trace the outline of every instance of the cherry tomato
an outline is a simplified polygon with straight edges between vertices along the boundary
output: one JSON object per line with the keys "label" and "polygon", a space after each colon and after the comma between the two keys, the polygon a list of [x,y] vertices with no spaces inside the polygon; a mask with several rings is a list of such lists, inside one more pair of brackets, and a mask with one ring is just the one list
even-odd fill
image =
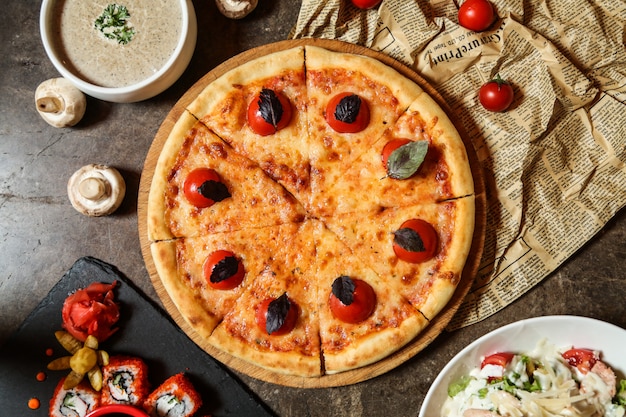
{"label": "cherry tomato", "polygon": [[260,135],[265,136],[270,135],[287,126],[291,120],[292,114],[292,108],[288,99],[283,93],[268,89],[263,89],[260,93],[256,95],[249,105],[247,114],[248,122],[253,131]]}
{"label": "cherry tomato", "polygon": [[481,364],[481,369],[488,365],[495,365],[500,367],[505,368],[507,364],[511,361],[514,355],[513,353],[503,352],[499,352],[488,356],[484,358]]}
{"label": "cherry tomato", "polygon": [[590,371],[590,370],[599,359],[597,355],[592,350],[586,349],[576,348],[572,348],[562,354],[563,357],[571,366],[575,366],[581,372],[585,374]]}
{"label": "cherry tomato", "polygon": [[62,314],[63,328],[74,337],[79,340],[84,342],[89,335],[94,336],[100,343],[107,339],[118,329],[114,327],[120,316],[118,304],[114,300],[114,295],[113,290],[117,283],[115,282],[111,284],[93,283],[84,289],[80,289],[68,296],[64,302],[62,309]]}
{"label": "cherry tomato", "polygon": [[383,148],[381,155],[382,162],[385,169],[387,169],[387,162],[390,156],[395,150],[404,145],[412,141],[408,139],[392,139],[391,141],[387,142]]}
{"label": "cherry tomato", "polygon": [[504,80],[498,75],[494,79],[482,85],[479,91],[479,99],[483,107],[489,111],[498,112],[506,111],[512,103],[514,99],[514,92],[511,84]]}
{"label": "cherry tomato", "polygon": [[478,32],[486,30],[491,26],[495,19],[495,12],[491,3],[487,0],[466,0],[460,7],[458,11],[458,18],[460,25],[470,30]]}
{"label": "cherry tomato", "polygon": [[377,6],[377,5],[381,3],[382,0],[351,0],[354,5],[359,8],[364,9],[370,9]]}
{"label": "cherry tomato", "polygon": [[[286,294],[284,294],[280,297],[276,298],[268,298],[258,305],[255,312],[255,317],[257,325],[264,331],[271,335],[284,335],[290,332],[295,327],[299,313],[299,308],[295,302],[288,298]],[[271,323],[268,327],[268,314],[276,314],[276,310],[283,310],[273,319],[283,323],[276,329],[271,329]],[[280,308],[279,304],[288,309],[285,311]],[[273,309],[274,313],[269,313],[269,309]]]}
{"label": "cherry tomato", "polygon": [[411,219],[404,222],[395,234],[393,244],[393,249],[397,257],[404,261],[412,263],[418,263],[426,261],[432,258],[436,254],[438,243],[438,238],[437,233],[431,224],[421,219]]}
{"label": "cherry tomato", "polygon": [[231,196],[226,187],[223,183],[219,175],[215,170],[208,168],[198,168],[189,173],[183,184],[184,195],[191,204],[199,208],[205,208],[210,206],[217,202]]}
{"label": "cherry tomato", "polygon": [[345,92],[336,95],[329,101],[326,108],[325,117],[328,124],[336,131],[340,133],[356,133],[361,131],[366,128],[369,123],[370,117],[369,107],[365,101],[357,95],[349,92]]}
{"label": "cherry tomato", "polygon": [[[335,317],[344,322],[353,324],[361,322],[367,319],[374,311],[376,307],[376,295],[372,287],[364,281],[358,279],[346,278],[351,280],[354,285],[352,293],[352,303],[346,304],[331,291],[329,299],[330,307],[332,313]],[[344,277],[339,277],[338,280]]]}
{"label": "cherry tomato", "polygon": [[242,282],[245,274],[245,270],[242,263],[232,252],[224,250],[218,250],[210,254],[205,261],[203,265],[203,269],[204,275],[209,285],[215,289],[228,290],[235,288]]}

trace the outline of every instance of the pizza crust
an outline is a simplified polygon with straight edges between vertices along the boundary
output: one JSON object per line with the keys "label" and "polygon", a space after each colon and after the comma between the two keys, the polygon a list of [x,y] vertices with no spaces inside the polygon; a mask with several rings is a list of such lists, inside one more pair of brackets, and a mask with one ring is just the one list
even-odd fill
{"label": "pizza crust", "polygon": [[447,225],[449,231],[443,235],[448,239],[446,246],[446,258],[441,263],[425,299],[421,300],[420,311],[430,320],[434,319],[450,301],[460,281],[472,245],[475,223],[475,196],[472,195],[442,203],[444,205],[454,205],[453,219],[449,219]]}
{"label": "pizza crust", "polygon": [[174,237],[165,218],[166,210],[164,198],[168,184],[169,172],[175,163],[182,145],[187,138],[187,134],[197,122],[196,118],[184,110],[181,115],[172,128],[164,144],[158,159],[153,176],[148,197],[147,212],[147,232],[149,241],[157,241],[169,239]]}
{"label": "pizza crust", "polygon": [[200,338],[208,338],[211,334],[213,330],[221,320],[221,318],[211,314],[199,295],[194,293],[190,287],[184,283],[178,267],[176,246],[176,242],[172,241],[163,241],[151,243],[151,252],[153,257],[157,272],[165,289],[174,305],[181,315],[193,330],[197,333]]}
{"label": "pizza crust", "polygon": [[424,94],[415,99],[407,111],[409,113],[413,112],[420,115],[422,119],[426,121],[432,140],[441,146],[440,151],[444,156],[448,168],[447,172],[450,190],[447,198],[456,198],[466,196],[470,196],[474,194],[474,183],[466,148],[464,143],[457,129],[448,116],[431,96]]}

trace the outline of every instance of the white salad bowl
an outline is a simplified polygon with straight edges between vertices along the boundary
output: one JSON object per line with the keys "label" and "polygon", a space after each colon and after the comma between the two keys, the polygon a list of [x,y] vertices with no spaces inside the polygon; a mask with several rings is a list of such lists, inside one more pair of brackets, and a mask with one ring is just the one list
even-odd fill
{"label": "white salad bowl", "polygon": [[448,386],[479,366],[485,356],[499,352],[523,353],[532,351],[538,343],[544,340],[557,347],[573,346],[571,347],[592,349],[600,352],[601,359],[616,371],[619,378],[623,378],[626,371],[626,330],[609,323],[586,317],[562,315],[564,316],[545,316],[518,321],[497,329],[477,339],[457,354],[442,370],[434,381],[426,395],[419,413],[419,417],[439,417],[443,405],[447,397]]}
{"label": "white salad bowl", "polygon": [[[60,74],[87,95],[106,101],[122,103],[127,103],[141,101],[154,97],[164,91],[177,81],[189,64],[195,49],[197,38],[197,24],[195,11],[191,0],[170,0],[180,3],[182,20],[178,39],[174,51],[160,68],[155,70],[150,70],[151,75],[131,85],[106,87],[84,79],[76,71],[72,69],[73,65],[63,58],[63,54],[58,49],[59,24],[54,12],[58,3],[67,0],[43,0],[40,12],[40,33],[45,51],[54,66]],[[148,6],[152,3],[148,1],[143,4]],[[110,68],[113,73],[117,68]],[[111,4],[117,3],[111,0]],[[152,41],[158,42],[158,38]]]}

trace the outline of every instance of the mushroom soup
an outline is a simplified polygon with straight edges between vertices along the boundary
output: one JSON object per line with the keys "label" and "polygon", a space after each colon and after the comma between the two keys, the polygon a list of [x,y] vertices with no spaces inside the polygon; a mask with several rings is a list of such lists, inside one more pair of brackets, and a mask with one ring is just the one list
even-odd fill
{"label": "mushroom soup", "polygon": [[181,36],[181,28],[182,12],[179,0],[97,0],[93,1],[77,0],[59,0],[54,9],[52,26],[59,60],[65,64],[72,73],[90,83],[104,87],[122,87],[135,84],[152,76],[162,68],[174,52]]}

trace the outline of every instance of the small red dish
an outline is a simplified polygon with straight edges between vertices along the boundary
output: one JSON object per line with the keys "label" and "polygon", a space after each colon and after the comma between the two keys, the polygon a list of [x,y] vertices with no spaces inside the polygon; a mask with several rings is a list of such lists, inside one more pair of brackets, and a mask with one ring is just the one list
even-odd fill
{"label": "small red dish", "polygon": [[134,417],[149,417],[147,413],[140,409],[129,405],[117,404],[112,405],[106,405],[98,408],[92,411],[85,416],[88,417],[103,417],[107,416],[112,417],[123,417],[127,416]]}

